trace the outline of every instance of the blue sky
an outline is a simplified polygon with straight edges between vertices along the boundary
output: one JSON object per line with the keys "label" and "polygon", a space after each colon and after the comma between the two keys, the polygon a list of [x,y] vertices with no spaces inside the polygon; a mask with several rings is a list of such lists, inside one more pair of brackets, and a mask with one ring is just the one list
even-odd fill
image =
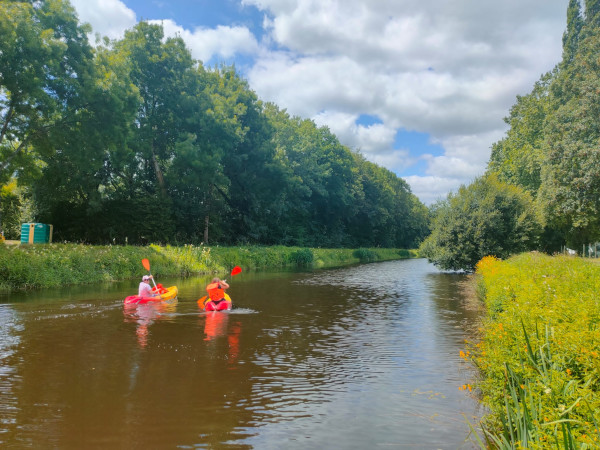
{"label": "blue sky", "polygon": [[242,25],[251,29],[253,33],[258,34],[262,33],[262,23],[263,15],[257,7],[249,5],[245,6],[236,1],[224,0],[195,0],[159,1],[125,0],[124,4],[136,13],[137,18],[149,20],[171,19],[187,29],[193,29],[199,27],[213,28],[219,25]]}
{"label": "blue sky", "polygon": [[517,96],[527,94],[542,74],[552,69],[560,60],[562,35],[565,29],[568,0],[505,0],[501,2],[414,0],[183,0],[162,1],[122,0],[71,0],[82,21],[89,22],[99,35],[117,38],[141,19],[160,22],[168,35],[179,34],[186,42],[194,57],[209,66],[222,62],[233,64],[261,99],[273,102],[293,115],[314,120],[318,125],[330,127],[344,145],[362,152],[367,159],[387,168],[406,180],[415,194],[428,205],[483,173],[489,158],[491,145],[503,137],[507,127],[503,120]]}

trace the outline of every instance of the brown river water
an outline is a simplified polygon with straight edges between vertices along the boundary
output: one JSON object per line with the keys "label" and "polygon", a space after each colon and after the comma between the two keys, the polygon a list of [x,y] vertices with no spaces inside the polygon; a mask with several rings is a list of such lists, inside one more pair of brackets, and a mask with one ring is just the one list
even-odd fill
{"label": "brown river water", "polygon": [[123,298],[136,292],[139,280],[0,295],[0,448],[106,449],[361,449],[386,448],[443,449],[475,448],[467,421],[476,424],[482,412],[476,400],[460,386],[473,381],[473,369],[458,356],[479,313],[465,308],[458,285],[464,275],[443,273],[422,259],[378,263],[312,272],[243,273],[228,279],[233,305],[232,311],[206,313],[198,309],[196,300],[203,295],[208,278],[167,279],[156,276],[162,284],[179,286],[177,302],[124,309]]}

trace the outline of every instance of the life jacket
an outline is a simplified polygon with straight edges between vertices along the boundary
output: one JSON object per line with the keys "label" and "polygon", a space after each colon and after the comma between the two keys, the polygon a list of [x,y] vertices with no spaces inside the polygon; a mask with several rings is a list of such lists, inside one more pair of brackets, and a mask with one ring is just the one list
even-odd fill
{"label": "life jacket", "polygon": [[225,294],[225,291],[220,284],[221,283],[210,283],[206,288],[207,291],[211,300],[213,301],[217,301],[223,299]]}
{"label": "life jacket", "polygon": [[152,289],[153,291],[153,292],[161,294],[167,293],[167,289],[163,287],[164,286],[160,283],[156,285],[156,287]]}

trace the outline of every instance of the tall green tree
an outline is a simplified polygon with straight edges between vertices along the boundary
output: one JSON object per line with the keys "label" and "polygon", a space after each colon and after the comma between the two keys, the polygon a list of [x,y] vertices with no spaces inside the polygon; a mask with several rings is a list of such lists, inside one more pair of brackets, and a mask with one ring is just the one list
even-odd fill
{"label": "tall green tree", "polygon": [[278,212],[276,206],[280,199],[284,181],[279,163],[275,158],[275,149],[272,139],[273,129],[264,111],[264,106],[245,81],[236,74],[233,67],[221,67],[218,73],[218,83],[213,84],[212,100],[213,104],[213,112],[222,125],[222,136],[226,139],[221,141],[222,155],[222,173],[228,182],[227,186],[219,186],[215,182],[215,189],[226,203],[229,211],[227,222],[230,238],[242,242],[254,242],[273,243],[271,231]]}
{"label": "tall green tree", "polygon": [[544,248],[548,250],[557,250],[560,245],[577,246],[600,238],[600,188],[599,157],[600,132],[598,92],[600,93],[598,53],[600,46],[600,2],[570,0],[567,11],[567,27],[563,37],[563,58],[552,73],[544,76],[536,85],[530,95],[518,98],[508,121],[510,128],[505,138],[494,145],[488,171],[497,174],[503,180],[523,187],[536,197],[537,206],[543,213],[545,227]]}
{"label": "tall green tree", "polygon": [[600,28],[587,28],[585,38],[580,42],[577,54],[572,64],[560,80],[562,97],[559,107],[549,120],[546,139],[548,143],[547,153],[542,175],[543,179],[540,196],[541,203],[545,211],[548,222],[563,232],[569,244],[578,245],[600,238],[600,96],[600,66],[597,56],[600,45]]}
{"label": "tall green tree", "polygon": [[[86,130],[87,142],[93,142],[97,150],[98,160],[92,160],[93,165],[87,164],[87,184],[81,183],[82,177],[74,177],[73,181],[80,189],[76,191],[65,182],[60,186],[70,192],[81,192],[80,196],[66,202],[72,209],[68,216],[63,215],[64,204],[57,204],[52,214],[54,221],[77,217],[79,224],[71,228],[70,233],[79,233],[79,239],[98,241],[127,237],[131,243],[153,241],[166,242],[175,235],[175,222],[172,199],[168,194],[166,175],[175,158],[177,144],[189,137],[185,126],[187,97],[194,93],[186,93],[194,63],[181,38],[164,38],[162,27],[142,22],[125,33],[124,39],[111,43],[99,51],[96,62],[104,76],[98,83],[111,85],[104,97],[107,105],[113,102],[115,125],[108,139],[90,129]],[[86,163],[72,154],[66,154],[60,165],[73,164],[73,173],[86,169]],[[93,233],[81,227],[84,222],[93,224]]]}
{"label": "tall green tree", "polygon": [[580,37],[581,39],[581,32],[584,22],[581,9],[580,0],[570,0],[567,11],[567,28],[563,35],[563,54],[562,65],[568,65],[572,63],[578,48]]}
{"label": "tall green tree", "polygon": [[545,129],[547,117],[552,113],[552,99],[550,91],[551,84],[555,78],[556,73],[546,73],[535,85],[531,93],[525,96],[517,96],[517,103],[511,108],[509,117],[504,120],[510,127],[505,137],[493,145],[490,160],[488,164],[488,171],[497,174],[501,180],[523,187],[535,197],[541,184],[541,169],[543,164],[546,141]]}
{"label": "tall green tree", "polygon": [[74,9],[65,0],[23,1],[4,0],[0,5],[0,186],[16,174],[22,177],[23,182],[28,175],[35,175],[39,170],[38,160],[52,157],[57,149],[70,139],[69,132],[80,120],[80,115],[85,113],[88,99],[82,94],[89,83],[93,57],[93,51],[87,40],[88,26],[79,24]]}
{"label": "tall green tree", "polygon": [[[116,48],[130,61],[130,78],[139,91],[140,102],[128,145],[134,152],[137,162],[146,172],[144,181],[153,182],[156,191],[166,195],[166,186],[164,180],[164,172],[174,154],[176,144],[181,138],[183,117],[178,114],[185,99],[189,71],[193,70],[194,62],[181,37],[165,38],[162,26],[141,22],[131,30],[126,32],[123,40],[116,44]],[[154,179],[149,179],[150,173],[154,174]]]}

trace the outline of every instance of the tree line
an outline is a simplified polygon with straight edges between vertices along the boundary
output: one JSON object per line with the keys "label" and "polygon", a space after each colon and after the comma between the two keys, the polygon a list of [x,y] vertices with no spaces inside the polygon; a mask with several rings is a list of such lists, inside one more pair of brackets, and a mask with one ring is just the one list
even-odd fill
{"label": "tree line", "polygon": [[493,145],[486,173],[469,186],[465,186],[432,208],[434,217],[431,236],[423,243],[422,249],[428,258],[443,268],[472,270],[479,259],[488,255],[504,258],[513,253],[535,249],[547,252],[557,252],[563,245],[580,250],[584,244],[600,241],[600,58],[600,0],[570,0],[567,9],[567,22],[564,34],[562,59],[552,71],[541,76],[529,94],[518,97],[505,121],[510,126],[503,139]]}
{"label": "tree line", "polygon": [[0,226],[10,239],[18,234],[21,221],[35,221],[54,224],[54,239],[92,243],[169,243],[276,244],[320,247],[414,247],[428,234],[428,209],[413,195],[405,181],[343,145],[326,127],[317,127],[313,121],[292,116],[272,103],[262,102],[231,66],[208,68],[194,59],[181,37],[165,37],[161,26],[141,21],[117,40],[99,39],[93,46],[88,40],[90,25],[80,23],[72,6],[65,0],[23,1],[3,0],[0,5]]}

